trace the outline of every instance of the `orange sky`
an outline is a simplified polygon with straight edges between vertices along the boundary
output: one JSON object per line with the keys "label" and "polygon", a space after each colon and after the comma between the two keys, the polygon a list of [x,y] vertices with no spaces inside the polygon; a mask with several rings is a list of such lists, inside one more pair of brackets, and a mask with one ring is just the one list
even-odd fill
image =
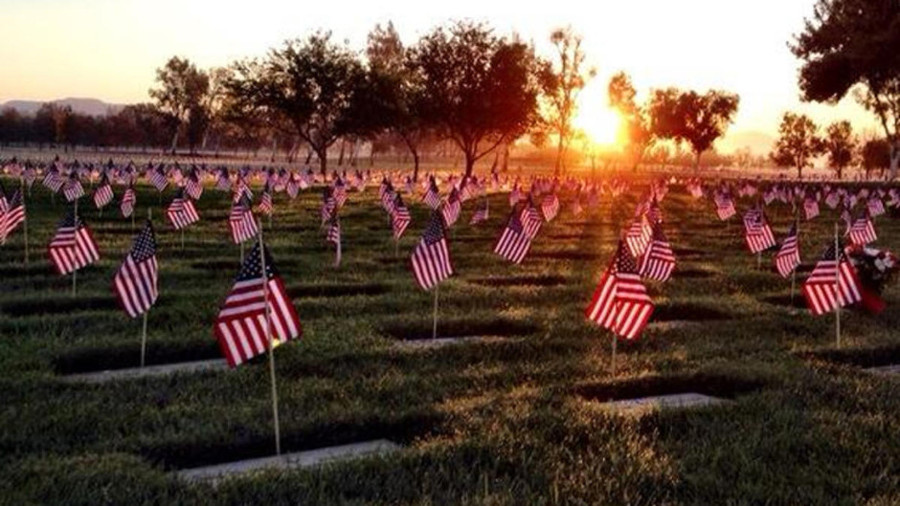
{"label": "orange sky", "polygon": [[504,33],[517,32],[527,40],[533,40],[539,52],[549,57],[549,32],[555,27],[569,24],[584,37],[589,60],[598,70],[597,77],[584,92],[579,123],[599,136],[608,135],[613,117],[606,108],[605,88],[610,76],[621,69],[629,73],[642,95],[650,88],[673,85],[698,89],[721,88],[740,93],[741,105],[734,125],[719,147],[726,151],[740,146],[755,132],[775,136],[782,112],[795,109],[812,115],[820,124],[837,119],[851,119],[858,130],[875,129],[874,120],[849,99],[836,106],[799,103],[796,82],[798,64],[786,45],[792,34],[802,27],[803,18],[811,13],[813,0],[761,0],[741,3],[716,0],[668,0],[517,2],[513,3],[458,0],[453,2],[365,1],[323,2],[278,1],[274,0],[204,2],[188,0],[137,1],[133,0],[4,0],[0,9],[4,29],[0,34],[0,102],[12,99],[50,100],[67,97],[93,97],[116,103],[148,101],[147,89],[153,85],[154,69],[176,54],[188,57],[202,67],[224,65],[240,57],[259,55],[285,39],[303,35],[317,28],[328,28],[355,48],[363,49],[367,33],[375,23],[392,20],[408,45],[429,29],[450,19],[467,18],[486,21]]}

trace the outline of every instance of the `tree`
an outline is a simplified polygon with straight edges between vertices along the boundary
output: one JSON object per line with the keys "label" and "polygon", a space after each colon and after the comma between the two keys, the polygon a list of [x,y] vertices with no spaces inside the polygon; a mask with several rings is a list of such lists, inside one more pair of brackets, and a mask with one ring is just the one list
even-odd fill
{"label": "tree", "polygon": [[779,137],[770,158],[779,166],[796,168],[798,179],[802,179],[802,173],[803,169],[812,165],[813,159],[824,152],[824,144],[817,133],[817,127],[813,121],[805,115],[798,115],[787,111],[783,117],[779,129]]}
{"label": "tree", "polygon": [[626,148],[634,170],[643,160],[646,151],[654,142],[654,135],[646,106],[638,106],[635,100],[636,92],[629,76],[623,72],[619,72],[612,77],[608,85],[608,94],[610,106],[617,111],[622,119],[621,128],[627,143]]}
{"label": "tree", "polygon": [[322,174],[327,172],[327,151],[340,137],[353,131],[356,125],[351,111],[354,95],[364,84],[364,71],[356,55],[345,46],[333,43],[330,32],[316,32],[307,38],[286,41],[281,49],[272,49],[264,60],[252,60],[239,62],[233,65],[234,75],[225,83],[229,93],[246,107],[251,107],[254,114],[269,118],[276,124],[282,119],[292,125],[296,134],[308,144],[318,157]]}
{"label": "tree", "polygon": [[688,143],[694,153],[694,169],[698,169],[701,156],[704,152],[711,148],[715,140],[723,135],[732,121],[739,104],[738,95],[718,90],[711,90],[702,95],[693,90],[681,91],[675,88],[670,88],[663,90],[656,90],[651,99],[650,110],[652,131],[658,137]]}
{"label": "tree", "polygon": [[849,121],[841,121],[833,123],[827,127],[824,139],[824,148],[828,155],[829,161],[829,166],[835,170],[838,179],[842,179],[843,169],[851,164],[856,146],[856,142],[853,137],[852,129]]}
{"label": "tree", "polygon": [[890,176],[896,178],[900,159],[900,49],[900,3],[896,0],[818,0],[814,8],[812,19],[805,20],[804,30],[796,36],[791,46],[792,51],[803,63],[798,77],[803,99],[810,101],[836,103],[852,89],[857,100],[878,118],[890,147]]}
{"label": "tree", "polygon": [[197,69],[195,65],[188,60],[176,56],[169,59],[164,67],[157,69],[157,75],[156,80],[160,87],[149,90],[149,96],[156,101],[158,108],[171,116],[175,125],[175,131],[172,139],[171,152],[175,152],[182,126],[193,117],[195,124],[193,128],[197,128],[196,122],[200,120],[202,105],[209,88],[209,79],[206,73]]}
{"label": "tree", "polygon": [[870,177],[870,172],[874,169],[880,169],[883,174],[884,169],[888,168],[891,162],[890,144],[885,139],[872,139],[864,143],[860,149],[860,162],[865,174],[866,179]]}
{"label": "tree", "polygon": [[475,162],[502,144],[511,142],[528,131],[537,121],[537,101],[539,93],[538,71],[540,63],[532,48],[518,41],[495,36],[485,25],[460,22],[448,28],[438,28],[420,39],[411,56],[413,67],[421,76],[424,89],[428,91],[428,99],[423,105],[423,118],[438,128],[440,134],[452,140],[464,154],[467,176],[472,174]]}
{"label": "tree", "polygon": [[573,136],[572,120],[577,110],[577,98],[589,80],[597,74],[594,68],[584,68],[585,56],[582,46],[582,38],[573,32],[571,27],[555,29],[551,34],[550,40],[556,51],[556,61],[547,67],[542,80],[544,97],[547,104],[545,119],[548,125],[557,137],[557,154],[555,168],[556,175],[560,174],[564,167],[565,155]]}

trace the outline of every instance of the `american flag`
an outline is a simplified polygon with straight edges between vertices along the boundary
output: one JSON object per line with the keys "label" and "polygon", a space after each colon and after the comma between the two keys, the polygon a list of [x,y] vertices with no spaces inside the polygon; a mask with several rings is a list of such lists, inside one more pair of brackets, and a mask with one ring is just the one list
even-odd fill
{"label": "american flag", "polygon": [[292,172],[289,176],[289,179],[286,184],[286,191],[292,200],[298,196],[300,187],[299,183],[295,177],[295,176]]}
{"label": "american flag", "polygon": [[527,236],[531,239],[535,239],[543,224],[543,219],[541,214],[534,205],[530,198],[529,198],[522,211],[520,218],[522,225]]}
{"label": "american flag", "polygon": [[624,243],[620,242],[615,257],[603,275],[585,312],[587,318],[618,335],[627,339],[634,339],[642,332],[652,314],[654,307],[641,280],[636,263]]}
{"label": "american flag", "polygon": [[253,198],[253,193],[248,184],[243,176],[239,175],[238,180],[233,197],[233,203],[236,203],[240,201],[245,197],[251,202]]}
{"label": "american flag", "polygon": [[865,245],[875,241],[877,237],[871,218],[866,213],[866,215],[856,220],[851,226],[849,232],[850,239],[852,243],[860,245]]}
{"label": "american flag", "polygon": [[662,213],[656,194],[654,194],[649,204],[647,211],[647,216],[648,220],[651,224],[655,224],[663,221],[663,217]]}
{"label": "american flag", "polygon": [[149,182],[160,192],[164,191],[167,186],[168,186],[168,182],[163,165],[161,163],[159,166],[151,170],[147,177]]}
{"label": "american flag", "polygon": [[818,203],[814,198],[809,197],[804,200],[804,212],[806,220],[812,220],[820,214],[820,211]]}
{"label": "american flag", "polygon": [[21,189],[17,189],[13,195],[9,200],[7,204],[7,209],[0,217],[0,243],[5,243],[8,236],[18,225],[24,221],[26,216],[25,211],[25,207]]}
{"label": "american flag", "polygon": [[544,219],[548,222],[552,221],[556,216],[558,214],[560,205],[559,200],[555,193],[551,193],[544,198],[541,205]]}
{"label": "american flag", "polygon": [[219,169],[215,185],[215,188],[222,191],[228,191],[231,186],[229,175],[227,168],[223,167]]}
{"label": "american flag", "polygon": [[776,245],[774,235],[761,210],[757,209],[751,209],[744,215],[745,235],[745,239],[751,252],[758,253]]}
{"label": "american flag", "polygon": [[260,213],[266,215],[271,215],[273,211],[273,207],[272,196],[271,191],[267,185],[262,194],[260,202],[257,209]]}
{"label": "american flag", "polygon": [[334,192],[333,188],[327,186],[323,188],[323,199],[320,213],[321,221],[323,226],[328,221],[335,211],[337,204],[334,196]]}
{"label": "american flag", "polygon": [[193,203],[189,197],[185,197],[183,189],[179,188],[173,200],[167,209],[167,216],[173,227],[177,230],[181,229],[199,221],[199,216]]}
{"label": "american flag", "polygon": [[71,202],[85,195],[84,189],[79,179],[76,171],[73,171],[70,176],[63,190],[64,195],[67,201]]}
{"label": "american flag", "polygon": [[42,181],[42,185],[49,189],[53,193],[57,193],[66,181],[64,177],[61,175],[56,167],[49,167]]}
{"label": "american flag", "polygon": [[339,176],[335,181],[333,186],[334,188],[333,194],[335,201],[336,207],[339,209],[343,207],[346,202],[348,197],[348,193],[345,185],[342,179]]}
{"label": "american flag", "polygon": [[446,238],[445,227],[441,213],[434,211],[432,215],[430,221],[423,234],[422,238],[411,254],[411,267],[416,281],[421,288],[427,290],[435,286],[440,282],[450,277],[454,272],[451,262],[448,242]]}
{"label": "american flag", "polygon": [[92,197],[95,205],[98,209],[104,207],[111,202],[114,196],[112,187],[106,174],[104,172],[100,183],[93,193]]}
{"label": "american flag", "polygon": [[326,241],[334,244],[336,248],[336,257],[335,266],[339,266],[341,259],[341,229],[339,217],[336,211],[329,221],[328,229],[326,235]]}
{"label": "american flag", "polygon": [[440,211],[444,219],[444,223],[448,228],[454,224],[458,219],[461,213],[461,205],[462,205],[458,191],[454,187],[446,200],[440,208]]}
{"label": "american flag", "polygon": [[782,277],[788,277],[801,262],[796,224],[791,227],[791,228],[780,249],[774,258],[774,261],[776,269]]}
{"label": "american flag", "polygon": [[411,216],[409,211],[402,199],[399,193],[397,193],[392,205],[392,210],[390,214],[392,230],[394,239],[398,240],[401,238],[411,221]]}
{"label": "american flag", "polygon": [[653,229],[644,214],[633,221],[625,236],[625,242],[633,257],[639,257],[643,255],[650,243],[653,235]]}
{"label": "american flag", "polygon": [[61,223],[49,246],[49,258],[60,275],[65,275],[91,264],[99,259],[99,251],[90,231],[81,219],[76,217],[73,211],[69,211],[66,217]]}
{"label": "american flag", "polygon": [[203,192],[203,186],[196,168],[193,167],[186,180],[185,189],[188,195],[194,200],[199,200]]}
{"label": "american flag", "polygon": [[840,202],[841,198],[839,192],[835,189],[828,193],[825,199],[825,203],[832,209],[835,209]]}
{"label": "american flag", "polygon": [[158,266],[156,256],[156,241],[152,223],[148,220],[143,230],[135,237],[133,245],[125,260],[115,275],[113,286],[114,291],[121,306],[130,317],[134,318],[148,311],[158,298]]}
{"label": "american flag", "polygon": [[885,213],[885,209],[882,201],[879,197],[875,196],[871,196],[868,200],[867,205],[867,209],[871,217],[876,217],[881,215]]}
{"label": "american flag", "polygon": [[120,209],[122,216],[126,218],[130,216],[133,212],[135,206],[136,200],[136,195],[134,189],[130,186],[124,193],[120,205]]}
{"label": "american flag", "polygon": [[438,189],[437,184],[433,176],[429,180],[428,188],[422,200],[432,209],[436,209],[440,206],[441,202],[440,194]]}
{"label": "american flag", "polygon": [[267,351],[269,347],[267,336],[271,336],[272,348],[302,335],[302,328],[299,318],[271,257],[265,248],[265,276],[263,270],[258,241],[245,260],[232,288],[223,305],[216,319],[214,332],[221,349],[230,367],[235,367]]}
{"label": "american flag", "polygon": [[258,227],[252,212],[251,203],[248,196],[246,194],[240,201],[233,204],[229,218],[229,225],[231,232],[233,243],[238,244],[244,242],[256,236],[258,232]]}
{"label": "american flag", "polygon": [[482,222],[487,220],[489,217],[489,207],[488,200],[486,197],[483,202],[483,205],[478,208],[472,216],[469,225],[475,225]]}
{"label": "american flag", "polygon": [[522,199],[522,195],[517,182],[514,187],[510,193],[508,198],[510,207],[515,207],[518,202]]}
{"label": "american flag", "polygon": [[662,229],[662,224],[658,221],[653,227],[653,233],[652,240],[644,255],[641,258],[639,272],[642,277],[659,281],[667,281],[670,277],[676,265],[676,260],[671,247]]}
{"label": "american flag", "polygon": [[735,215],[736,211],[733,199],[725,193],[717,192],[714,197],[717,215],[720,220],[726,220]]}
{"label": "american flag", "polygon": [[523,218],[527,212],[527,206],[520,210],[516,209],[512,210],[505,226],[494,248],[494,252],[513,263],[520,264],[524,259],[530,249],[533,236],[529,235],[527,230],[524,225]]}
{"label": "american flag", "polygon": [[814,315],[819,315],[861,300],[861,286],[855,270],[853,266],[842,252],[838,252],[833,244],[830,244],[803,286],[803,292],[810,310]]}

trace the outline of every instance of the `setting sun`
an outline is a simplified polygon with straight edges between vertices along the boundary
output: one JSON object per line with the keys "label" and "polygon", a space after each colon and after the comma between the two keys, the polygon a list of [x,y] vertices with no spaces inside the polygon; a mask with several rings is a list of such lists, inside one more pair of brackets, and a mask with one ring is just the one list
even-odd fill
{"label": "setting sun", "polygon": [[579,97],[577,113],[573,121],[574,126],[585,133],[587,137],[595,146],[608,148],[617,145],[619,133],[620,119],[619,114],[608,106],[606,91],[606,83],[595,80],[590,83]]}

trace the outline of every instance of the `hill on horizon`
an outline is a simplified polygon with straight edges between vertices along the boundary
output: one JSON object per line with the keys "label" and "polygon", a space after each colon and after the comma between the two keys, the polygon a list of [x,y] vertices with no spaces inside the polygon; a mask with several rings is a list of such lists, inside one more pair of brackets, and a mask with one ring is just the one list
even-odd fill
{"label": "hill on horizon", "polygon": [[103,116],[109,113],[118,113],[126,104],[111,104],[95,98],[81,98],[69,97],[67,98],[49,101],[27,100],[10,100],[0,105],[0,110],[8,108],[12,108],[24,115],[32,115],[36,113],[44,103],[52,102],[63,106],[70,106],[74,112],[94,116]]}

